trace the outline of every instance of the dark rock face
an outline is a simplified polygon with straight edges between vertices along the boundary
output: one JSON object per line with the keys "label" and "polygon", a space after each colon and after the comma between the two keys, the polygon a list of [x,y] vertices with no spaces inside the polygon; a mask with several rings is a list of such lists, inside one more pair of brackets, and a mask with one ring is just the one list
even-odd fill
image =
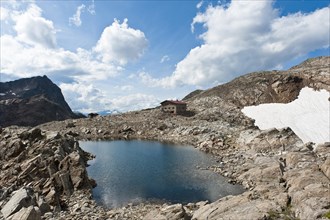
{"label": "dark rock face", "polygon": [[18,125],[23,126],[33,126],[50,121],[70,119],[71,118],[78,118],[78,116],[73,113],[63,96],[59,87],[55,85],[52,81],[45,76],[41,77],[37,77],[27,78],[9,82],[1,83],[0,81],[0,126]]}

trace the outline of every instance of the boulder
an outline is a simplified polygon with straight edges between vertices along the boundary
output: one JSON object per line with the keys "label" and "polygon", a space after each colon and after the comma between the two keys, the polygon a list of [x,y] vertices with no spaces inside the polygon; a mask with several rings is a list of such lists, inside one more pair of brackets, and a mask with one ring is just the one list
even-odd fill
{"label": "boulder", "polygon": [[24,152],[25,147],[23,143],[19,140],[15,140],[11,142],[8,145],[6,153],[5,157],[6,156],[8,158],[17,157],[23,150]]}
{"label": "boulder", "polygon": [[175,204],[166,207],[160,210],[161,211],[154,210],[148,213],[144,218],[144,220],[169,220],[167,219],[174,220],[183,220],[188,219],[188,215],[186,214],[185,210],[182,205],[183,204]]}
{"label": "boulder", "polygon": [[24,207],[28,207],[32,205],[33,205],[33,201],[30,189],[24,188],[24,187],[14,192],[12,197],[11,198],[5,205],[1,210],[2,213],[5,218],[7,218],[11,215],[15,213]]}
{"label": "boulder", "polygon": [[15,219],[24,220],[41,220],[41,216],[40,211],[38,208],[39,207],[30,206],[26,208],[24,207],[14,214],[14,215],[8,218],[11,220],[17,220]]}
{"label": "boulder", "polygon": [[29,137],[31,141],[32,140],[36,140],[35,139],[39,140],[43,138],[43,136],[40,129],[38,128],[36,128],[32,130]]}
{"label": "boulder", "polygon": [[57,139],[61,138],[61,134],[60,136],[59,132],[51,131],[47,131],[46,134],[45,133],[47,139]]}

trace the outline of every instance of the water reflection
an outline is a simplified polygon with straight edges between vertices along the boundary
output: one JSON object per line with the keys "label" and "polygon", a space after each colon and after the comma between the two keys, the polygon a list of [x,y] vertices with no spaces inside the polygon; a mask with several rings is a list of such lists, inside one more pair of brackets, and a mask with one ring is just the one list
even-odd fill
{"label": "water reflection", "polygon": [[221,197],[231,194],[238,194],[243,191],[242,187],[230,185],[224,178],[209,171],[196,169],[196,166],[205,167],[215,164],[211,157],[191,147],[183,146],[175,146],[157,142],[135,141],[128,141],[94,142],[91,141],[87,142],[80,142],[80,145],[83,149],[96,155],[96,159],[90,162],[91,166],[87,168],[89,175],[97,181],[98,185],[93,191],[93,195],[97,202],[101,203],[109,207],[114,207],[124,205],[130,202],[137,202],[149,200],[165,200],[171,202],[176,202],[185,203],[206,200],[213,201]]}

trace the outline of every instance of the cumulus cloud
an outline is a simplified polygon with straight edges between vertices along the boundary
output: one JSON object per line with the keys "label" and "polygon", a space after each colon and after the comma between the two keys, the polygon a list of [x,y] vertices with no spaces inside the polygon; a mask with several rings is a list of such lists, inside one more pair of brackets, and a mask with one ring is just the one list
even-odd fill
{"label": "cumulus cloud", "polygon": [[169,87],[169,85],[173,85],[177,82],[175,82],[173,77],[166,77],[159,79],[153,78],[149,73],[145,72],[139,72],[137,76],[140,81],[146,85],[150,87],[161,87],[166,88],[164,87]]}
{"label": "cumulus cloud", "polygon": [[155,107],[160,104],[159,103],[160,101],[154,96],[141,93],[137,93],[135,94],[131,94],[124,96],[117,97],[113,99],[112,100],[112,109],[115,109],[120,111],[121,112],[136,110],[147,108]]}
{"label": "cumulus cloud", "polygon": [[136,60],[142,56],[148,44],[147,40],[143,32],[139,30],[128,27],[128,20],[126,19],[121,23],[115,19],[113,23],[109,26],[105,28],[94,50],[104,62],[110,63],[114,62],[124,66],[127,62]]}
{"label": "cumulus cloud", "polygon": [[[83,113],[96,112],[106,110],[116,110],[122,112],[152,107],[159,105],[159,100],[154,96],[141,93],[137,93],[116,97],[109,98],[109,96],[89,83],[77,81],[78,82],[67,84],[69,83],[63,83],[59,85],[67,101],[70,105],[72,109],[79,111]],[[131,88],[126,88],[122,87],[121,89],[128,91]]]}
{"label": "cumulus cloud", "polygon": [[[117,76],[124,69],[122,65],[106,62],[99,58],[107,49],[112,48],[112,44],[118,43],[124,45],[127,39],[128,45],[142,42],[140,36],[145,43],[147,41],[142,32],[128,27],[126,19],[122,24],[116,23],[109,27],[115,32],[109,34],[109,40],[117,39],[117,41],[105,42],[107,38],[103,34],[96,47],[101,51],[97,52],[92,48],[89,50],[79,48],[75,51],[70,51],[63,48],[58,48],[56,44],[56,31],[53,22],[42,17],[42,11],[36,4],[31,4],[24,10],[11,10],[11,17],[13,22],[13,29],[17,34],[0,36],[1,62],[0,71],[4,74],[20,77],[28,77],[42,74],[46,74],[50,76],[60,73],[65,73],[66,77],[87,81],[104,79]],[[139,49],[133,46],[121,47],[125,51],[121,53],[116,50],[116,45],[114,51],[111,55],[113,60],[119,60],[121,64],[126,64],[130,59],[137,58],[143,53]],[[9,17],[2,14],[3,18],[9,19]],[[7,11],[3,7],[0,12]],[[137,36],[137,41],[134,40],[134,36]],[[123,39],[120,39],[120,34],[122,34]],[[107,29],[103,31],[107,34]],[[105,49],[101,47],[105,45]]]}
{"label": "cumulus cloud", "polygon": [[70,103],[70,107],[74,110],[79,111],[83,113],[95,112],[107,109],[111,104],[104,94],[99,90],[89,83],[79,82],[73,83],[63,83],[59,85],[65,97],[67,102]]}
{"label": "cumulus cloud", "polygon": [[83,3],[82,5],[78,6],[76,10],[76,12],[73,16],[69,18],[69,23],[70,25],[74,25],[78,27],[81,26],[82,22],[81,19],[81,15],[86,7]]}
{"label": "cumulus cloud", "polygon": [[0,72],[15,75],[19,77],[27,77],[44,74],[51,76],[60,72],[65,72],[66,76],[88,80],[96,80],[116,76],[121,71],[120,67],[115,66],[103,63],[93,58],[91,52],[80,48],[74,53],[61,48],[55,49],[39,47],[32,47],[18,41],[15,37],[8,35],[0,36],[1,54],[1,65]]}
{"label": "cumulus cloud", "polygon": [[53,22],[42,17],[42,11],[39,7],[32,3],[25,12],[21,13],[14,13],[12,17],[15,22],[14,28],[17,33],[17,39],[22,42],[25,43],[36,46],[40,46],[48,48],[56,48],[56,31],[54,27]]}
{"label": "cumulus cloud", "polygon": [[277,9],[273,9],[273,1],[233,1],[227,5],[209,6],[204,13],[198,13],[193,20],[192,25],[192,32],[195,25],[199,23],[207,30],[199,36],[203,40],[203,44],[190,50],[186,57],[179,63],[171,76],[161,79],[153,79],[149,76],[144,75],[144,80],[157,82],[160,85],[171,87],[186,84],[204,86],[216,83],[222,83],[230,80],[235,77],[248,72],[273,68],[297,57],[308,53],[317,49],[329,47],[329,7],[323,8],[307,14],[300,13],[300,12],[281,17]]}

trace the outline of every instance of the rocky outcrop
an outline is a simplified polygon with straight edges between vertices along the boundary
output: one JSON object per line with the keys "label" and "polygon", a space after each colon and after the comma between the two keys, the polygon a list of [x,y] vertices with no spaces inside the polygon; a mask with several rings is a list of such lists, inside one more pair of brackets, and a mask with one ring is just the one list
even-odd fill
{"label": "rocky outcrop", "polygon": [[1,153],[0,168],[0,182],[1,202],[0,204],[1,212],[5,219],[40,219],[45,213],[57,211],[65,209],[68,205],[65,199],[77,191],[81,191],[85,194],[90,197],[92,186],[95,182],[88,178],[86,169],[87,161],[93,156],[80,149],[78,143],[71,137],[54,132],[46,132],[36,128],[29,130],[25,128],[9,127],[2,130],[0,134],[0,149]]}
{"label": "rocky outcrop", "polygon": [[72,112],[72,111],[66,102],[61,92],[60,88],[53,83],[45,76],[41,77],[36,77],[21,79],[9,82],[0,82],[0,126],[4,127],[9,125],[32,126],[51,121],[58,120],[62,120],[81,117]]}
{"label": "rocky outcrop", "polygon": [[[5,218],[7,218],[13,214],[19,211],[23,208],[26,208],[30,206],[33,206],[35,202],[33,202],[32,192],[28,189],[26,188],[22,188],[18,190],[14,192],[13,191],[13,195],[10,199],[1,210],[2,213]],[[40,218],[40,213],[39,215],[39,220]],[[27,213],[25,210],[24,213]]]}

